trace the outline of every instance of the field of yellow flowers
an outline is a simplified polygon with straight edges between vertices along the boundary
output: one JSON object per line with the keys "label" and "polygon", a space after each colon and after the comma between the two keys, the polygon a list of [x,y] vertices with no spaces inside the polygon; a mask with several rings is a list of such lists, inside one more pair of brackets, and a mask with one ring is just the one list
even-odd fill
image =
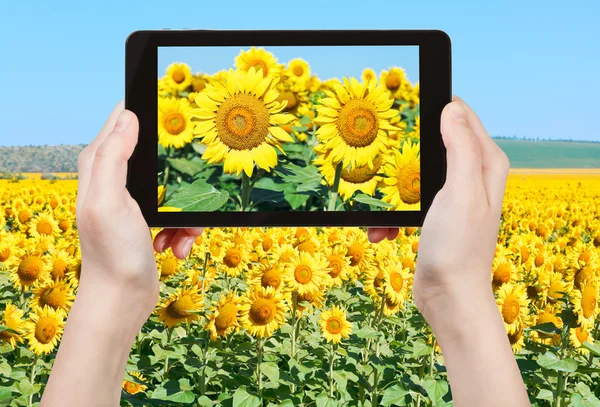
{"label": "field of yellow flowers", "polygon": [[[169,251],[155,255],[162,284],[161,300],[132,347],[124,383],[122,405],[267,406],[449,406],[452,399],[443,358],[429,329],[411,300],[411,283],[418,251],[420,229],[403,228],[395,241],[387,241],[375,246],[368,242],[364,229],[325,228],[259,229],[210,229],[198,238],[189,259],[180,262]],[[495,260],[490,271],[490,283],[534,406],[600,406],[600,360],[598,302],[600,275],[600,172],[585,174],[512,174],[509,179]],[[0,405],[23,406],[39,403],[63,330],[65,318],[77,292],[81,261],[75,216],[76,181],[0,181]]]}
{"label": "field of yellow flowers", "polygon": [[284,64],[268,49],[251,47],[240,51],[236,57],[224,64],[224,69],[213,74],[200,72],[193,74],[190,65],[176,61],[169,65],[164,76],[158,79],[158,211],[187,211],[196,212],[221,211],[348,211],[419,210],[421,201],[420,178],[420,84],[411,82],[402,66],[390,66],[378,73],[366,66],[360,76],[321,79],[304,58],[294,58]]}

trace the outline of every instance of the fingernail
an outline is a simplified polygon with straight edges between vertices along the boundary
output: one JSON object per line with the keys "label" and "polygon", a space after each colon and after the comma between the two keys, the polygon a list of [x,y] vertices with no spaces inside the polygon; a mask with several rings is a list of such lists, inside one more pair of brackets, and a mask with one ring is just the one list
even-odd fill
{"label": "fingernail", "polygon": [[467,123],[466,116],[466,112],[464,108],[460,102],[452,102],[450,108],[450,115],[454,121],[462,124],[466,124]]}
{"label": "fingernail", "polygon": [[195,240],[195,238],[189,238],[185,240],[183,244],[183,252],[185,257],[187,257],[189,254],[191,250],[193,244]]}
{"label": "fingernail", "polygon": [[123,110],[118,117],[114,127],[113,131],[118,132],[122,131],[128,128],[132,120],[132,113],[127,110]]}

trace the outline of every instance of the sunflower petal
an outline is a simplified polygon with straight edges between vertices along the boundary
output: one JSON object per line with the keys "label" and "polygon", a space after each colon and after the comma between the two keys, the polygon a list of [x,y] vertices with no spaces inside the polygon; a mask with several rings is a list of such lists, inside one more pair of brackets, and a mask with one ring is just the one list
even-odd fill
{"label": "sunflower petal", "polygon": [[292,137],[283,129],[279,127],[269,127],[269,132],[272,136],[281,141],[286,142],[292,142],[294,141]]}

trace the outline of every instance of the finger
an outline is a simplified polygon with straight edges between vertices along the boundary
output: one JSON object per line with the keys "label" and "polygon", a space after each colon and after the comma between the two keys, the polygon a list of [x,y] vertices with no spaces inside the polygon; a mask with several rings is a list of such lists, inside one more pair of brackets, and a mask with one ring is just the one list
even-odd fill
{"label": "finger", "polygon": [[389,229],[388,230],[387,239],[390,240],[394,240],[397,238],[399,231],[399,229],[397,228],[391,228]]}
{"label": "finger", "polygon": [[204,228],[200,227],[201,228],[186,228],[184,229],[189,236],[192,236],[196,238],[203,233]]}
{"label": "finger", "polygon": [[158,233],[155,238],[153,244],[154,250],[159,253],[161,253],[169,247],[171,243],[172,239],[175,235],[178,229],[164,229]]}
{"label": "finger", "polygon": [[119,115],[124,109],[124,102],[120,101],[115,107],[111,113],[100,131],[94,140],[80,152],[77,163],[78,173],[78,189],[77,202],[79,203],[84,198],[87,191],[96,149],[106,138],[113,128]]}
{"label": "finger", "polygon": [[444,144],[446,148],[447,166],[446,186],[462,192],[473,191],[484,188],[483,184],[481,154],[481,150],[478,138],[470,128],[467,121],[466,111],[460,102],[456,101],[448,104],[443,110],[441,120],[441,131]]}
{"label": "finger", "polygon": [[371,243],[377,243],[383,240],[388,237],[390,232],[390,228],[369,228],[368,231],[368,238]]}
{"label": "finger", "polygon": [[122,205],[124,198],[129,196],[126,191],[127,169],[127,163],[132,154],[138,139],[138,123],[137,118],[131,111],[123,110],[118,118],[114,128],[96,150],[86,200],[90,198],[94,203],[113,204]]}
{"label": "finger", "polygon": [[176,233],[172,239],[170,244],[172,249],[173,254],[180,259],[185,259],[189,254],[191,250],[192,246],[196,239],[198,235],[190,235],[187,229],[178,229]]}
{"label": "finger", "polygon": [[457,97],[457,101],[463,105],[469,125],[478,138],[480,145],[482,157],[482,164],[483,180],[491,206],[497,209],[501,209],[507,179],[510,165],[509,161],[506,155],[488,134],[480,119],[468,104],[461,99]]}

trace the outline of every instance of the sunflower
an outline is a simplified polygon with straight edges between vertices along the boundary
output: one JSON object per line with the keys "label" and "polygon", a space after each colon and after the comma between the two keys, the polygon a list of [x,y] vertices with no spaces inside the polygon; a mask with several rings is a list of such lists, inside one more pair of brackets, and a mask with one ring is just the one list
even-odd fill
{"label": "sunflower", "polygon": [[34,296],[31,301],[32,308],[37,307],[42,308],[46,306],[56,309],[64,309],[65,311],[69,310],[73,303],[75,296],[73,292],[73,288],[70,282],[66,280],[51,280],[46,283],[35,287],[33,290]]}
{"label": "sunflower", "polygon": [[24,336],[28,339],[29,349],[37,355],[47,354],[53,351],[61,337],[64,329],[65,312],[61,309],[56,310],[50,307],[46,306],[42,308],[35,307],[30,314],[30,320],[24,323]]}
{"label": "sunflower", "polygon": [[596,262],[585,265],[579,269],[570,269],[568,276],[573,280],[574,288],[580,289],[583,283],[588,283],[595,281],[598,277],[598,272],[600,269]]}
{"label": "sunflower", "polygon": [[293,81],[298,83],[305,84],[310,78],[310,68],[307,62],[300,58],[290,60],[284,74]]}
{"label": "sunflower", "polygon": [[192,322],[198,320],[200,317],[197,312],[201,310],[203,305],[203,297],[198,291],[197,287],[183,287],[178,289],[173,293],[158,306],[158,318],[159,322],[163,322],[165,326],[171,328],[179,324]]}
{"label": "sunflower", "polygon": [[406,74],[403,68],[397,67],[392,67],[389,71],[385,70],[382,71],[380,77],[380,82],[384,85],[386,90],[396,99],[404,99],[405,92],[409,89],[410,83],[406,77]]}
{"label": "sunflower", "polygon": [[45,283],[50,277],[50,271],[52,266],[49,263],[47,257],[37,252],[30,251],[22,255],[20,259],[13,263],[11,275],[11,280],[15,286],[15,287],[25,289],[35,283]]}
{"label": "sunflower", "polygon": [[284,287],[283,266],[278,262],[268,262],[252,269],[247,285],[250,287],[257,286],[261,286],[265,288],[270,287],[277,291]]}
{"label": "sunflower", "polygon": [[498,291],[498,297],[496,301],[503,319],[505,327],[508,333],[511,334],[515,333],[518,329],[525,321],[528,315],[528,309],[529,302],[524,285],[507,283],[501,286]]}
{"label": "sunflower", "polygon": [[250,335],[262,338],[271,336],[275,330],[285,322],[285,314],[288,309],[282,294],[276,291],[271,287],[266,288],[257,286],[248,291],[241,299],[240,314],[240,321]]}
{"label": "sunflower", "polygon": [[386,274],[383,268],[371,267],[364,274],[364,292],[375,301],[380,301],[381,298],[384,291],[385,280]]}
{"label": "sunflower", "polygon": [[298,292],[300,294],[313,293],[319,290],[327,273],[330,271],[326,258],[319,254],[313,255],[306,252],[300,252],[297,256],[291,259],[290,263],[286,264],[284,274],[284,279],[288,288],[292,291]]}
{"label": "sunflower", "polygon": [[34,237],[38,237],[43,236],[53,237],[57,236],[61,232],[56,221],[52,216],[46,213],[35,216],[29,223],[29,234]]}
{"label": "sunflower", "polygon": [[[313,292],[307,292],[303,294],[296,294],[296,309],[297,317],[300,318],[305,312],[312,313],[312,311],[321,307],[324,305],[326,292],[328,288],[327,283],[322,283],[321,287],[317,290]],[[289,302],[293,304],[293,298]],[[307,306],[310,305],[310,308]]]}
{"label": "sunflower", "polygon": [[208,322],[205,326],[205,330],[209,331],[211,340],[216,341],[218,337],[226,336],[240,327],[238,320],[239,302],[239,298],[234,292],[230,292],[225,295],[222,295],[217,304],[211,308],[211,314],[208,315]]}
{"label": "sunflower", "polygon": [[158,141],[163,147],[168,148],[172,147],[179,148],[183,147],[194,139],[193,128],[193,124],[191,120],[191,110],[190,105],[187,99],[182,99],[170,97],[168,98],[160,98],[158,104]]}
{"label": "sunflower", "polygon": [[595,249],[592,243],[586,244],[580,241],[579,241],[572,247],[567,248],[566,254],[568,259],[572,266],[577,268],[582,267],[595,260],[596,258],[596,254]]}
{"label": "sunflower", "polygon": [[263,78],[262,73],[251,66],[248,71],[229,70],[225,82],[214,81],[207,86],[206,91],[200,93],[196,100],[199,109],[192,109],[192,115],[198,119],[193,133],[208,147],[202,156],[209,164],[224,163],[224,173],[239,175],[243,170],[248,177],[252,175],[255,164],[269,172],[277,165],[277,150],[282,151],[281,142],[293,142],[292,137],[280,126],[295,119],[292,115],[281,113],[286,104],[275,101],[279,95],[275,88],[277,80],[270,77]]}
{"label": "sunflower", "polygon": [[371,68],[365,68],[362,72],[361,78],[363,82],[369,82],[373,80],[377,81],[377,75],[375,71]]}
{"label": "sunflower", "polygon": [[7,235],[2,237],[0,241],[0,269],[9,269],[14,263],[18,258],[20,254],[20,249],[14,245],[14,240],[13,235]]}
{"label": "sunflower", "polygon": [[420,139],[420,115],[415,116],[415,122],[411,130],[408,134],[408,137],[410,137],[414,139]]}
{"label": "sunflower", "polygon": [[365,234],[361,232],[353,235],[348,235],[348,239],[346,244],[347,250],[347,256],[350,260],[350,266],[359,270],[364,271],[370,268],[370,263],[374,256],[374,251]]}
{"label": "sunflower", "polygon": [[161,253],[157,255],[157,267],[159,274],[159,278],[163,281],[177,274],[181,269],[181,261],[172,253],[172,249],[168,247],[168,249]]}
{"label": "sunflower", "polygon": [[325,91],[326,97],[320,100],[320,104],[316,106],[318,115],[313,121],[320,126],[316,133],[316,137],[321,144],[314,148],[316,152],[323,155],[329,152],[328,157],[335,166],[342,161],[344,168],[354,169],[356,167],[367,166],[372,170],[375,165],[375,159],[389,148],[387,131],[399,130],[389,123],[389,119],[398,114],[397,110],[391,109],[394,100],[385,96],[385,89],[372,81],[361,85],[355,78],[348,79],[344,78],[344,85],[334,84],[334,92]]}
{"label": "sunflower", "polygon": [[79,255],[74,258],[70,268],[67,273],[67,277],[72,281],[74,285],[78,285],[81,277],[82,267],[82,260],[80,256]]}
{"label": "sunflower", "polygon": [[336,245],[332,247],[326,247],[323,254],[326,256],[327,264],[329,271],[329,281],[332,286],[341,286],[344,281],[348,280],[348,270],[350,267],[350,260],[346,255],[347,249],[342,245]]}
{"label": "sunflower", "polygon": [[384,272],[384,292],[387,298],[394,304],[399,304],[401,307],[408,298],[409,291],[412,284],[412,276],[407,268],[402,269],[401,265],[395,263]]}
{"label": "sunflower", "polygon": [[299,252],[292,244],[286,243],[279,245],[276,249],[273,254],[273,259],[284,264],[289,262],[298,255]]}
{"label": "sunflower", "polygon": [[330,309],[322,311],[320,315],[320,324],[322,333],[327,342],[331,342],[335,344],[340,343],[342,339],[349,337],[352,331],[352,325],[346,318],[346,311],[335,305],[330,308]]}
{"label": "sunflower", "polygon": [[167,68],[167,72],[164,78],[164,84],[167,88],[171,90],[176,94],[185,90],[191,85],[193,78],[190,68],[187,64],[181,63],[173,63]]}
{"label": "sunflower", "polygon": [[520,351],[524,345],[524,327],[520,326],[515,332],[511,334],[507,334],[510,343],[514,353],[516,354],[520,352]]}
{"label": "sunflower", "polygon": [[133,382],[125,379],[122,382],[122,386],[123,390],[129,394],[133,395],[138,393],[143,392],[147,389],[147,386],[139,382],[145,382],[148,380],[139,372],[134,371],[129,373],[131,376],[136,378],[140,381]]}
{"label": "sunflower", "polygon": [[[563,322],[561,318],[557,316],[557,312],[555,308],[549,305],[548,307],[541,309],[535,319],[534,326],[545,324],[552,324],[555,328],[562,329],[563,325]],[[532,330],[530,336],[533,341],[554,346],[560,344],[561,336],[559,333],[548,333],[537,330]]]}
{"label": "sunflower", "polygon": [[[383,178],[378,173],[382,163],[382,155],[375,158],[372,168],[368,165],[358,166],[352,169],[348,168],[343,168],[339,179],[338,192],[341,198],[345,201],[351,199],[355,192],[359,191],[371,196],[375,195],[376,188]],[[323,176],[329,187],[332,187],[335,181],[336,167],[328,157],[329,153],[318,156],[312,163],[318,167],[320,172]]]}
{"label": "sunflower", "polygon": [[7,343],[14,349],[19,341],[19,344],[23,342],[21,335],[23,333],[24,325],[24,321],[22,320],[24,312],[14,305],[9,301],[5,307],[0,324],[15,332],[10,332],[6,330],[0,332],[0,343]]}
{"label": "sunflower", "polygon": [[566,293],[567,295],[571,290],[572,286],[567,282],[563,280],[563,275],[555,272],[551,272],[546,274],[543,278],[540,278],[540,282],[546,289],[546,296],[549,302],[555,302],[562,299]]}
{"label": "sunflower", "polygon": [[271,52],[267,51],[263,48],[258,48],[252,47],[247,51],[241,50],[239,55],[235,59],[235,67],[242,71],[249,71],[250,68],[254,67],[256,71],[261,73],[263,77],[273,77],[277,78],[281,75],[282,65],[277,63],[277,60]]}
{"label": "sunflower", "polygon": [[582,347],[583,343],[587,342],[588,343],[593,343],[595,338],[590,334],[590,330],[586,327],[582,326],[577,326],[577,327],[569,329],[569,338],[570,342],[575,349],[581,354],[588,354],[589,352],[588,350]]}
{"label": "sunflower", "polygon": [[494,289],[498,288],[504,284],[514,282],[516,278],[516,271],[514,266],[511,260],[506,257],[502,255],[494,258],[492,266],[492,273],[491,278]]}
{"label": "sunflower", "polygon": [[403,144],[401,152],[397,151],[390,155],[386,156],[383,171],[387,176],[384,180],[384,186],[381,190],[384,195],[383,201],[393,205],[389,210],[420,210],[421,193],[420,184],[420,143],[412,144],[409,140]]}
{"label": "sunflower", "polygon": [[595,320],[598,315],[598,306],[599,296],[598,283],[595,281],[587,283],[582,283],[580,290],[575,289],[572,293],[572,302],[574,310],[578,317],[579,324],[585,327],[593,327]]}
{"label": "sunflower", "polygon": [[247,267],[250,260],[249,255],[244,245],[236,245],[233,241],[229,241],[224,244],[222,252],[221,251],[222,256],[220,259],[220,269],[229,276],[234,277],[240,276]]}

